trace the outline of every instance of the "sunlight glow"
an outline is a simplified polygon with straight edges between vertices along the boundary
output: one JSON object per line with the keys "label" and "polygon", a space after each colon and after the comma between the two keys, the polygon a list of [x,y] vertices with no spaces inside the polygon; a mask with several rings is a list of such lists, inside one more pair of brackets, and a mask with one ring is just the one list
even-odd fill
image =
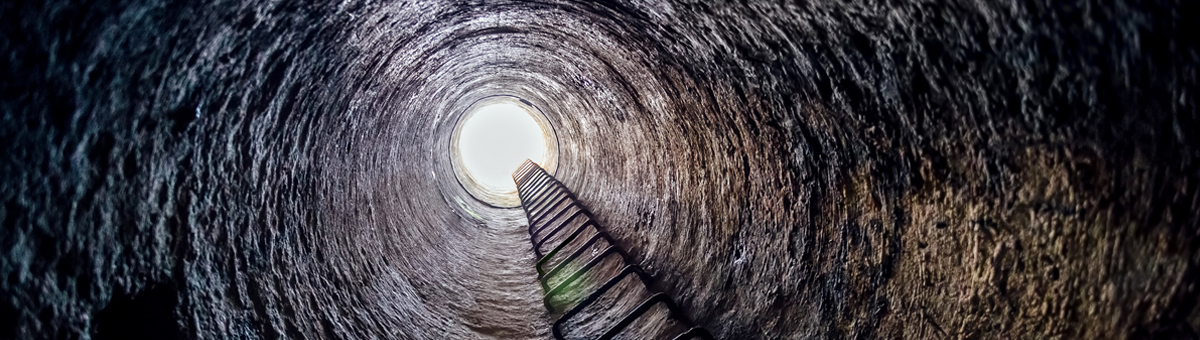
{"label": "sunlight glow", "polygon": [[502,193],[516,192],[516,188],[511,175],[526,158],[541,164],[546,155],[547,145],[545,133],[527,110],[513,103],[500,102],[482,107],[476,112],[468,116],[462,127],[458,146],[464,168],[477,183],[489,190]]}

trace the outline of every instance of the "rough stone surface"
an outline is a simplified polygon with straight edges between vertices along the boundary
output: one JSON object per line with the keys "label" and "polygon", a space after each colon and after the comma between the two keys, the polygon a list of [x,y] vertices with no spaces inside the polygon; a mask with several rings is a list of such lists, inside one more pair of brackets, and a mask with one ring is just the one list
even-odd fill
{"label": "rough stone surface", "polygon": [[548,323],[519,211],[489,208],[469,198],[450,173],[447,146],[454,119],[477,98],[498,94],[519,95],[544,111],[558,132],[561,153],[558,174],[694,318],[721,338],[1196,338],[1200,325],[1200,136],[1197,3],[1189,1],[803,1],[790,4],[614,1],[296,1],[174,1],[11,1],[0,5],[0,156],[0,252],[0,338],[548,338]]}

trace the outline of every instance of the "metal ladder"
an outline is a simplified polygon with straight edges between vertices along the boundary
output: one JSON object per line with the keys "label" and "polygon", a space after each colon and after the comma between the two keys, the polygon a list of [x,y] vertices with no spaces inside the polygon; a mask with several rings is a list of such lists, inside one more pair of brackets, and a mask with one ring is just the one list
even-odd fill
{"label": "metal ladder", "polygon": [[[538,258],[537,270],[542,287],[545,292],[544,304],[553,315],[558,309],[551,302],[553,298],[564,295],[575,282],[610,256],[617,256],[622,262],[623,268],[572,308],[568,309],[554,322],[552,332],[557,339],[564,339],[563,326],[587,307],[594,303],[627,277],[631,276],[637,279],[651,296],[640,303],[597,339],[609,340],[613,338],[634,322],[645,315],[655,305],[662,304],[669,310],[670,318],[687,328],[672,339],[713,339],[710,333],[703,328],[696,326],[666,293],[652,291],[651,286],[652,278],[633,262],[630,257],[595,221],[594,217],[564,185],[532,161],[527,160],[512,174],[528,221],[533,249]],[[541,250],[555,236],[574,222],[582,222],[549,252],[543,254]],[[593,248],[601,239],[609,245],[602,251],[593,253],[592,258],[580,267],[576,264],[588,249]],[[548,271],[546,265],[570,244],[580,243],[579,247]],[[571,273],[557,285],[551,285],[550,279],[573,269]],[[595,233],[584,240],[579,236],[589,229]]]}

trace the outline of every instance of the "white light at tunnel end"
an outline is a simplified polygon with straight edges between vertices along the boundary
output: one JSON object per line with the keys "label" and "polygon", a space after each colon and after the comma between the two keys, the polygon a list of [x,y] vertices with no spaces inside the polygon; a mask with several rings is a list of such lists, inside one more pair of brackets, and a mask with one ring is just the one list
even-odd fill
{"label": "white light at tunnel end", "polygon": [[459,148],[465,170],[484,188],[500,192],[509,192],[517,190],[510,175],[527,158],[539,164],[544,161],[547,144],[540,127],[528,111],[521,107],[512,103],[495,103],[479,108],[465,121],[459,139]]}
{"label": "white light at tunnel end", "polygon": [[509,208],[520,206],[520,201],[511,175],[525,159],[529,159],[551,171],[556,162],[557,145],[553,130],[540,111],[515,97],[499,96],[479,101],[470,107],[457,123],[451,140],[451,154],[455,175],[466,190],[474,197],[492,206]]}

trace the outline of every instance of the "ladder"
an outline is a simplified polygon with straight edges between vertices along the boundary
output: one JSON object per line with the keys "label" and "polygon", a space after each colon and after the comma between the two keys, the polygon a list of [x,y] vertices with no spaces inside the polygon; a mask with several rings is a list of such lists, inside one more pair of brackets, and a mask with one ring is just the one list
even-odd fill
{"label": "ladder", "polygon": [[[704,328],[696,326],[667,294],[650,289],[653,278],[642,270],[608,233],[604,232],[593,216],[564,185],[531,160],[526,160],[513,174],[521,202],[527,217],[533,250],[538,260],[536,268],[545,295],[543,302],[552,315],[560,315],[553,325],[552,332],[557,339],[564,340],[563,327],[587,307],[597,302],[627,277],[633,277],[651,294],[604,332],[598,339],[612,339],[660,303],[667,308],[670,318],[686,329],[672,338],[677,340],[688,339],[714,339]],[[582,278],[610,257],[619,258],[622,269],[572,306],[560,306],[551,302],[566,295],[579,295],[583,292],[575,291]],[[607,245],[597,252],[601,241]],[[557,283],[551,282],[560,277]]]}

